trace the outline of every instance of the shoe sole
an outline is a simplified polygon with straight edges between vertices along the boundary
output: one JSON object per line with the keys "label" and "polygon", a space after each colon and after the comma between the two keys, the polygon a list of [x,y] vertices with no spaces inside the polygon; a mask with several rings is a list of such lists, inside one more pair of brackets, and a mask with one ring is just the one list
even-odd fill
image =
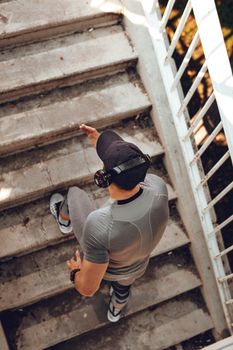
{"label": "shoe sole", "polygon": [[120,314],[117,318],[115,316],[114,319],[110,311],[108,309],[107,316],[108,320],[113,323],[118,322],[120,320],[121,316]]}

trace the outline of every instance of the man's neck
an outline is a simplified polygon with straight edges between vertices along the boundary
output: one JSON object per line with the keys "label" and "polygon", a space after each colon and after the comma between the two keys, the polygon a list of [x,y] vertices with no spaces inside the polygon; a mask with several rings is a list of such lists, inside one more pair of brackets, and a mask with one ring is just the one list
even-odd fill
{"label": "man's neck", "polygon": [[116,186],[109,188],[109,192],[111,199],[116,200],[126,200],[132,197],[137,193],[140,191],[140,186],[138,185],[133,188],[133,189],[129,191],[117,188]]}

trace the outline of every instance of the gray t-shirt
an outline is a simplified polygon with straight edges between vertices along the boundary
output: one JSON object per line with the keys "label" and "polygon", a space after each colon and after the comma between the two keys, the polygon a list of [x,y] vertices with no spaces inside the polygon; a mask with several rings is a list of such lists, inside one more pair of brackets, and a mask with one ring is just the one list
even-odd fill
{"label": "gray t-shirt", "polygon": [[109,263],[104,279],[112,281],[118,281],[132,277],[136,278],[144,272],[148,263],[150,254],[161,238],[163,234],[167,224],[169,212],[168,205],[168,195],[166,185],[162,179],[155,175],[149,174],[140,186],[144,190],[138,197],[131,201],[124,204],[119,204],[115,201],[102,208],[96,210],[89,214],[86,221],[82,238],[82,246],[85,260],[95,263]]}

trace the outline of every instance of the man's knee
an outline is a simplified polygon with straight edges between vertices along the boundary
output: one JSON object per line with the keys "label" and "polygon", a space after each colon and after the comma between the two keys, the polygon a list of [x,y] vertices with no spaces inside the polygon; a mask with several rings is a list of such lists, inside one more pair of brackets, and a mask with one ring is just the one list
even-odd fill
{"label": "man's knee", "polygon": [[75,196],[82,191],[79,187],[75,186],[73,186],[69,188],[68,191],[67,197],[69,198],[70,196],[71,198]]}
{"label": "man's knee", "polygon": [[67,198],[68,206],[72,205],[72,203],[82,202],[83,198],[85,198],[87,195],[85,191],[76,186],[73,186],[68,189]]}

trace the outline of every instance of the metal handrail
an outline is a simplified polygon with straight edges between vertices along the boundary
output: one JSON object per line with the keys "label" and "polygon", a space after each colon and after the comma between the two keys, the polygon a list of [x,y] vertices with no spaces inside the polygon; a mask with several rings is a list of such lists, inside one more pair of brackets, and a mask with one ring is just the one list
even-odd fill
{"label": "metal handrail", "polygon": [[193,96],[204,76],[207,71],[207,64],[205,61],[198,73],[192,85],[186,95],[182,102],[178,112],[177,115],[180,116],[181,114],[186,108],[188,104]]}
{"label": "metal handrail", "polygon": [[177,43],[179,39],[186,22],[188,17],[190,13],[192,8],[190,0],[188,0],[187,4],[184,11],[179,23],[179,24],[174,35],[171,43],[168,50],[166,60],[170,59],[175,49]]}
{"label": "metal handrail", "polygon": [[229,149],[211,169],[202,179],[200,183],[199,182],[198,187],[203,186],[216,172],[224,163],[230,156],[230,154]]}
{"label": "metal handrail", "polygon": [[[233,221],[233,215],[216,226],[212,213],[214,205],[233,189],[233,182],[228,185],[212,200],[206,197],[206,186],[208,181],[230,156],[233,161],[233,124],[232,120],[233,100],[233,77],[214,0],[188,0],[188,1],[169,47],[164,37],[168,20],[176,1],[169,0],[163,16],[160,23],[155,9],[160,9],[158,0],[141,0],[155,52],[156,52],[164,85],[185,161],[200,220],[201,220],[205,238],[211,259],[222,305],[230,332],[233,333],[233,320],[228,309],[232,299],[228,282],[233,276],[226,273],[222,258],[233,249],[233,246],[220,251],[217,240],[217,234],[224,227]],[[191,11],[193,11],[197,26],[197,30],[178,71],[174,74],[171,59]],[[203,171],[200,172],[200,162],[198,161],[223,128],[229,149],[220,160],[203,176]],[[196,126],[203,120],[213,101],[217,102],[221,120],[217,126],[205,141],[201,148],[197,151],[197,145],[194,144]],[[186,96],[182,97],[179,92],[180,81],[199,42],[201,42],[204,54],[204,62]],[[204,105],[195,117],[190,117],[190,122],[187,122],[187,108],[190,101],[208,69],[213,91],[209,98],[204,101]],[[159,37],[165,42],[157,50],[159,33],[164,34]]]}
{"label": "metal handrail", "polygon": [[188,50],[176,75],[174,79],[174,81],[172,85],[172,89],[179,83],[182,76],[191,58],[193,53],[195,50],[198,44],[199,40],[200,40],[198,31],[197,31],[190,45]]}
{"label": "metal handrail", "polygon": [[215,99],[213,91],[212,93],[209,97],[205,103],[205,104],[201,109],[193,121],[192,124],[188,130],[188,131],[183,140],[184,141],[192,135],[194,130],[200,121],[202,120],[206,113],[209,109],[213,103]]}

